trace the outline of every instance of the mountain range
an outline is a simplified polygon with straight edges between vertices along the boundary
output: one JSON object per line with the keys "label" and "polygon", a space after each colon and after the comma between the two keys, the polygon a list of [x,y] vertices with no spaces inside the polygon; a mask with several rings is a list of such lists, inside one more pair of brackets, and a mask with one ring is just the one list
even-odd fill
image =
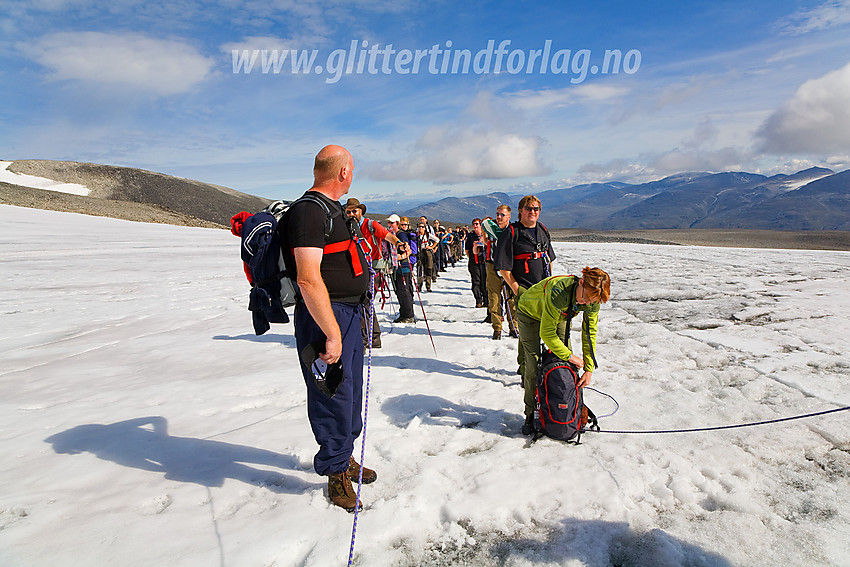
{"label": "mountain range", "polygon": [[[702,172],[681,173],[646,183],[634,184],[620,182],[594,183],[536,192],[542,203],[541,221],[552,229],[582,229],[602,231],[621,231],[655,229],[750,229],[796,231],[850,231],[850,169],[839,173],[825,168],[811,168],[793,174],[768,176],[743,172],[706,173]],[[69,183],[78,183],[91,189],[88,196],[73,195],[0,182],[0,203],[80,212],[140,220],[204,226],[229,226],[231,215],[243,210],[256,211],[266,206],[271,200],[240,192],[229,188],[132,168],[84,163],[41,160],[12,161],[8,171]],[[521,195],[496,192],[478,196],[450,197],[404,210],[387,210],[412,217],[425,216],[450,224],[467,224],[475,217],[492,216],[498,204],[508,204],[515,210]],[[382,219],[382,202],[368,201],[370,218]]]}
{"label": "mountain range", "polygon": [[[680,229],[692,228],[717,229],[814,230],[850,230],[850,170],[838,173],[829,169],[815,167],[789,175],[782,174],[771,176],[742,172],[707,173],[703,172],[682,173],[646,183],[632,184],[619,182],[587,184],[535,193],[543,204],[540,220],[550,228],[579,228],[599,230]],[[446,198],[410,209],[403,214],[412,217],[423,215],[451,223],[468,223],[473,218],[493,215],[498,204],[506,203],[515,209],[520,196],[497,192],[478,196]]]}

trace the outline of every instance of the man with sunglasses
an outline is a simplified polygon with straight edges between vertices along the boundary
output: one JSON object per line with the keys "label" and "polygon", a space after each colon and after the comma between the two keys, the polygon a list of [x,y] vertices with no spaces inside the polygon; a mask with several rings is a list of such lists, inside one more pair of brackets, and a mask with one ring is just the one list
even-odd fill
{"label": "man with sunglasses", "polygon": [[549,266],[555,257],[548,230],[539,220],[541,203],[537,197],[529,195],[522,198],[519,204],[519,220],[511,224],[500,236],[494,260],[494,266],[514,293],[519,296],[522,290],[527,289],[549,275]]}
{"label": "man with sunglasses", "polygon": [[[549,233],[545,226],[538,222],[542,206],[540,201],[536,196],[528,195],[519,200],[519,220],[508,225],[499,238],[494,260],[494,268],[502,277],[518,300],[524,291],[550,275],[550,264],[555,258]],[[521,341],[518,346],[518,374],[523,375],[526,358],[523,352],[523,346]],[[560,328],[560,335],[564,337],[565,329]]]}

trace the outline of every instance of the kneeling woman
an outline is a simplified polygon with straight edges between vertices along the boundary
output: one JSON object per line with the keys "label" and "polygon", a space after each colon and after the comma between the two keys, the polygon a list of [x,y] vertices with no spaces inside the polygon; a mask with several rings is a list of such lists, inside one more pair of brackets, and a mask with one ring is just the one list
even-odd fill
{"label": "kneeling woman", "polygon": [[[517,319],[520,342],[524,353],[523,374],[525,423],[522,429],[523,434],[530,435],[533,431],[537,372],[541,341],[557,356],[584,370],[578,385],[583,388],[589,384],[595,365],[595,353],[598,316],[600,305],[608,301],[610,294],[610,277],[603,269],[584,267],[581,276],[554,276],[544,279],[523,292],[517,301]],[[578,312],[582,312],[582,358],[576,357],[569,344],[569,326],[571,320]],[[566,336],[566,343],[562,340],[561,336]]]}

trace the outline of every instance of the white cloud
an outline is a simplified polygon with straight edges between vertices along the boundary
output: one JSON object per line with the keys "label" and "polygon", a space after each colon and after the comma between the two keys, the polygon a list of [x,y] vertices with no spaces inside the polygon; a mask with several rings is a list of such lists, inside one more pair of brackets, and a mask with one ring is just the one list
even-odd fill
{"label": "white cloud", "polygon": [[589,84],[557,89],[526,90],[506,95],[505,100],[509,105],[522,110],[535,110],[562,107],[581,102],[607,102],[625,97],[632,90],[628,87],[613,85]]}
{"label": "white cloud", "polygon": [[809,32],[850,23],[850,0],[831,0],[811,9],[804,9],[794,14],[782,22],[780,26],[784,31],[797,34]]}
{"label": "white cloud", "polygon": [[365,177],[379,181],[414,179],[443,183],[454,183],[484,179],[504,179],[548,174],[549,170],[542,164],[538,155],[542,141],[536,137],[525,137],[510,133],[502,133],[492,129],[471,129],[451,127],[435,127],[428,130],[419,140],[410,155],[392,162],[371,165],[364,168]]}
{"label": "white cloud", "polygon": [[818,153],[845,152],[850,145],[850,62],[842,68],[816,79],[805,82],[787,102],[767,119],[758,130],[757,135],[762,141],[761,148],[768,153]]}
{"label": "white cloud", "polygon": [[232,42],[226,43],[221,46],[221,52],[230,55],[232,50],[284,50],[295,49],[300,47],[295,40],[279,38],[272,36],[251,36],[243,38],[240,42]]}
{"label": "white cloud", "polygon": [[132,89],[135,92],[145,92],[160,95],[172,95],[188,91],[201,82],[210,74],[214,61],[201,55],[194,47],[178,41],[158,39],[139,34],[118,34],[98,32],[60,32],[43,37],[32,44],[22,44],[18,47],[25,55],[53,71],[52,78],[59,80],[75,80]]}

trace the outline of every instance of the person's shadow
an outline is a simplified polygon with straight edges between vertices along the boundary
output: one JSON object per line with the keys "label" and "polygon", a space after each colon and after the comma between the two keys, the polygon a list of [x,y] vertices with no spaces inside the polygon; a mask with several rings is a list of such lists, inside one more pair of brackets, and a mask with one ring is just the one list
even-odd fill
{"label": "person's shadow", "polygon": [[425,424],[461,428],[473,428],[489,433],[504,436],[514,436],[518,434],[524,420],[522,416],[505,411],[464,404],[458,404],[441,397],[421,394],[402,394],[384,401],[381,406],[381,411],[385,414],[392,425],[404,429],[417,417]]}
{"label": "person's shadow", "polygon": [[[45,442],[52,444],[55,452],[61,454],[91,453],[101,459],[111,461],[120,465],[164,474],[170,480],[193,483],[208,487],[220,487],[229,478],[256,485],[264,485],[274,492],[300,494],[324,485],[307,482],[295,476],[282,474],[276,469],[305,470],[295,455],[285,455],[262,449],[203,439],[169,436],[167,420],[159,415],[128,420],[111,424],[90,424],[80,425],[48,437]],[[270,468],[254,468],[246,463]]]}

